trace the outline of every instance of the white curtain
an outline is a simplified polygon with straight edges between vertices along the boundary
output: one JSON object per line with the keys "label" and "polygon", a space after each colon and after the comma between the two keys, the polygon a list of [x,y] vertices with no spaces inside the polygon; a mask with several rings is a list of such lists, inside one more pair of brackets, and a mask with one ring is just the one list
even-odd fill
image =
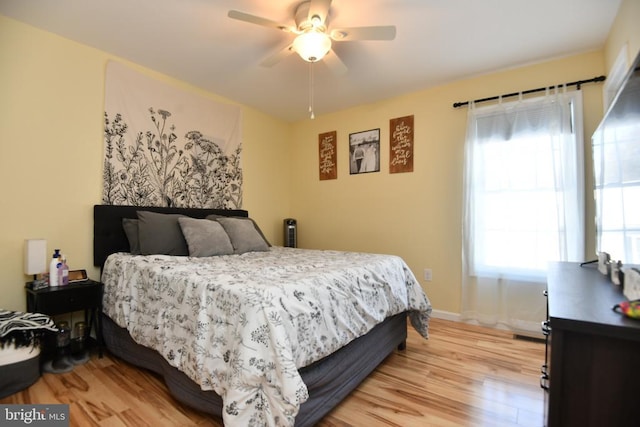
{"label": "white curtain", "polygon": [[465,159],[463,215],[463,279],[462,318],[488,325],[507,327],[516,331],[540,332],[540,323],[545,317],[546,302],[544,297],[547,263],[552,260],[582,261],[584,256],[584,192],[581,93],[555,89],[544,96],[513,102],[478,108],[472,102],[469,107]]}

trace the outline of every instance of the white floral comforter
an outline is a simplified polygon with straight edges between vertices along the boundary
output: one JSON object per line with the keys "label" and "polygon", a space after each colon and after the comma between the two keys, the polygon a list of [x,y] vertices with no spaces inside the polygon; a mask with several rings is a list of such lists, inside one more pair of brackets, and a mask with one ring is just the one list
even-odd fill
{"label": "white floral comforter", "polygon": [[156,350],[172,365],[185,373],[205,390],[213,390],[224,399],[223,420],[226,426],[292,426],[300,406],[308,397],[307,389],[297,370],[326,356],[367,332],[387,317],[408,310],[412,324],[426,339],[431,305],[418,282],[402,259],[397,256],[273,247],[267,252],[253,252],[237,255],[200,258],[164,256],[137,256],[121,253],[112,255],[107,259],[102,276],[105,285],[104,310],[117,324],[127,329],[136,342]]}

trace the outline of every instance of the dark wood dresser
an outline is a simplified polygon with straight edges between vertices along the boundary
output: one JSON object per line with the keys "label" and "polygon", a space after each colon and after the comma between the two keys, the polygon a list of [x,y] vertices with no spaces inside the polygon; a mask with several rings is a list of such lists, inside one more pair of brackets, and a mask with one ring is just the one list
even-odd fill
{"label": "dark wood dresser", "polygon": [[597,264],[582,266],[578,263],[561,263],[552,263],[548,275],[548,312],[550,331],[549,389],[547,413],[547,427],[590,426],[617,426],[640,425],[640,320],[629,319],[612,310],[613,305],[626,300],[620,287],[613,284],[597,270]]}

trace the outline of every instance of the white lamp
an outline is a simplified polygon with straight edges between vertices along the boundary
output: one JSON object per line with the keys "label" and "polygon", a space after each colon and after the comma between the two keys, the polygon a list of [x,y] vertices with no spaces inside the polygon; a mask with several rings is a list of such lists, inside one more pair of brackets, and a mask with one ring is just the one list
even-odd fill
{"label": "white lamp", "polygon": [[325,33],[315,29],[311,29],[297,36],[293,43],[293,48],[306,62],[315,62],[320,60],[328,53],[331,48],[331,38]]}
{"label": "white lamp", "polygon": [[37,279],[37,275],[46,272],[47,268],[46,261],[46,250],[47,242],[43,239],[26,239],[24,249],[24,272],[28,275],[33,275],[34,281]]}

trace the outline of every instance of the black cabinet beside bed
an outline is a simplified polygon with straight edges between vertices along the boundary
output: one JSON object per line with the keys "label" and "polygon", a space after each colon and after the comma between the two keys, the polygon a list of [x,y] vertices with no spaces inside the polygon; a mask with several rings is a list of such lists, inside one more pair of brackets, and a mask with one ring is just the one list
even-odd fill
{"label": "black cabinet beside bed", "polygon": [[[100,358],[103,348],[101,319],[103,288],[103,284],[89,279],[84,281],[69,284],[64,286],[50,287],[34,290],[26,285],[26,303],[28,312],[40,313],[52,316],[79,311],[84,311],[84,319],[88,327],[86,333],[88,338],[93,329],[95,333]],[[43,354],[48,354],[52,352],[53,348],[45,348]]]}

